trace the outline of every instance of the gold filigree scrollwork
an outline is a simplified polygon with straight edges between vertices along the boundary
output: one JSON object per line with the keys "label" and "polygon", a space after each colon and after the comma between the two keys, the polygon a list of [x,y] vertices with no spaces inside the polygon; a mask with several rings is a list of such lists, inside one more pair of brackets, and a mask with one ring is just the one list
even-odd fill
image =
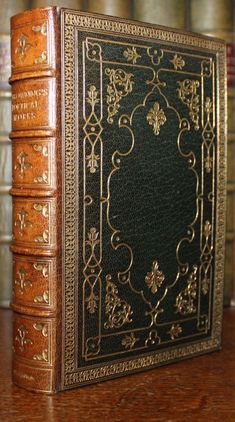
{"label": "gold filigree scrollwork", "polygon": [[178,324],[173,324],[170,329],[168,333],[170,336],[172,341],[173,340],[174,340],[179,337],[179,336],[182,332],[182,327]]}
{"label": "gold filigree scrollwork", "polygon": [[93,226],[88,233],[88,240],[85,241],[85,244],[89,246],[90,250],[89,254],[89,258],[86,263],[86,265],[83,272],[86,278],[85,282],[87,282],[89,286],[90,290],[90,294],[85,300],[87,303],[87,310],[90,314],[94,314],[98,308],[97,301],[98,303],[99,298],[94,292],[97,280],[99,280],[99,277],[101,270],[99,263],[99,261],[96,256],[96,247],[100,244],[99,233]]}
{"label": "gold filigree scrollwork", "polygon": [[118,113],[120,107],[120,103],[121,99],[125,97],[132,92],[133,88],[134,81],[130,79],[135,75],[126,72],[122,69],[114,69],[106,68],[105,73],[109,78],[109,84],[107,84],[107,94],[108,116],[107,120],[111,125],[113,122],[113,116]]}
{"label": "gold filigree scrollwork", "polygon": [[26,56],[26,52],[31,48],[32,48],[32,46],[29,42],[28,44],[28,36],[27,36],[23,33],[21,33],[17,41],[18,41],[19,44],[15,51],[15,53],[19,53],[20,57],[20,58],[22,61],[25,60]]}
{"label": "gold filigree scrollwork", "polygon": [[41,213],[45,218],[49,218],[48,205],[49,204],[43,204],[45,205],[39,204],[38,203],[33,205],[33,209]]}
{"label": "gold filigree scrollwork", "polygon": [[87,357],[92,356],[99,354],[100,350],[100,338],[98,337],[91,337],[87,339],[86,342],[85,356]]}
{"label": "gold filigree scrollwork", "polygon": [[38,323],[34,323],[36,324],[33,324],[34,329],[39,332],[41,332],[41,333],[44,337],[48,337],[48,324]]}
{"label": "gold filigree scrollwork", "polygon": [[202,285],[202,291],[205,296],[209,291],[210,286],[211,282],[211,272],[212,254],[213,246],[211,245],[212,227],[211,223],[207,220],[206,220],[204,224],[203,231],[203,243],[201,257],[200,256],[201,263]]}
{"label": "gold filigree scrollwork", "polygon": [[159,263],[156,261],[154,261],[152,265],[152,271],[147,273],[146,277],[145,278],[145,282],[153,294],[157,293],[157,292],[159,288],[162,284],[165,279],[165,277],[162,271],[160,271],[159,267]]}
{"label": "gold filigree scrollwork", "polygon": [[49,231],[47,230],[46,229],[43,233],[35,237],[35,242],[42,243],[49,243]]}
{"label": "gold filigree scrollwork", "polygon": [[48,182],[48,171],[44,171],[42,174],[42,175],[37,176],[34,178],[34,182],[36,183],[45,184],[43,183],[47,184]]}
{"label": "gold filigree scrollwork", "polygon": [[91,111],[89,115],[86,119],[86,123],[83,128],[86,135],[85,139],[90,145],[91,149],[90,154],[86,155],[87,167],[91,173],[95,173],[98,168],[98,161],[100,160],[100,156],[95,153],[95,148],[98,143],[101,142],[101,134],[103,129],[100,122],[100,118],[98,116],[95,111],[96,106],[100,101],[96,87],[94,85],[90,85],[88,92],[88,97],[86,98],[87,102],[91,107]]}
{"label": "gold filigree scrollwork", "polygon": [[41,354],[35,354],[33,357],[33,359],[39,361],[48,362],[49,358],[48,360],[48,350],[46,349],[44,349]]}
{"label": "gold filigree scrollwork", "polygon": [[34,263],[33,265],[34,269],[42,273],[42,274],[44,278],[48,278],[49,274],[49,268],[48,264]]}
{"label": "gold filigree scrollwork", "polygon": [[127,49],[123,52],[123,56],[127,59],[128,62],[132,62],[133,64],[137,64],[136,63],[139,57],[140,59],[141,57],[137,52],[135,47],[133,45],[132,48],[127,47]]}
{"label": "gold filigree scrollwork", "polygon": [[34,298],[34,302],[37,303],[44,303],[49,304],[49,291],[46,291],[44,292],[40,295],[35,296]]}
{"label": "gold filigree scrollwork", "polygon": [[106,286],[105,309],[105,313],[108,319],[104,324],[104,329],[115,328],[121,328],[124,324],[133,322],[131,318],[133,312],[130,305],[124,300],[119,298],[119,292],[117,287],[112,280],[111,276],[110,274],[106,276]]}
{"label": "gold filigree scrollwork", "polygon": [[40,33],[45,36],[47,36],[47,23],[45,20],[42,25],[38,25],[32,26],[32,31],[37,32],[35,33]]}
{"label": "gold filigree scrollwork", "polygon": [[20,286],[20,293],[23,294],[24,292],[25,287],[32,286],[32,282],[28,279],[27,280],[28,274],[24,267],[20,267],[17,273],[19,277],[14,280],[14,284]]}
{"label": "gold filigree scrollwork", "polygon": [[19,176],[22,178],[24,178],[25,174],[25,170],[32,168],[32,164],[28,162],[27,161],[26,159],[28,155],[23,151],[21,151],[17,157],[18,162],[16,164],[14,167],[15,170],[19,170]]}
{"label": "gold filigree scrollwork", "polygon": [[38,144],[34,144],[33,147],[33,149],[37,152],[41,153],[43,156],[47,157],[48,155],[48,147],[43,145]]}
{"label": "gold filigree scrollwork", "polygon": [[186,79],[182,81],[178,81],[177,84],[181,87],[177,89],[179,97],[179,98],[189,109],[189,115],[191,119],[195,126],[195,129],[198,130],[199,128],[199,96],[197,92],[198,89],[200,85],[199,81],[195,80]]}
{"label": "gold filigree scrollwork", "polygon": [[20,344],[19,349],[22,351],[24,351],[24,347],[27,345],[32,345],[33,343],[33,341],[31,339],[27,338],[28,331],[24,325],[22,325],[17,329],[17,333],[18,333],[15,338],[15,342],[17,342]]}
{"label": "gold filigree scrollwork", "polygon": [[175,70],[179,70],[177,69],[183,70],[181,69],[185,66],[185,62],[182,57],[177,55],[176,53],[171,61],[170,59],[170,61],[173,65]]}
{"label": "gold filigree scrollwork", "polygon": [[156,344],[160,344],[161,340],[156,330],[151,330],[148,335],[148,336],[145,341],[145,346],[147,347],[152,346]]}
{"label": "gold filigree scrollwork", "polygon": [[210,116],[213,110],[212,100],[208,97],[206,97],[205,104],[206,122],[203,131],[202,135],[203,139],[203,146],[205,147],[206,153],[206,157],[204,160],[204,166],[206,173],[211,173],[211,172],[213,165],[213,155],[211,154],[213,143],[215,136],[213,128],[210,121]]}
{"label": "gold filigree scrollwork", "polygon": [[198,267],[194,264],[193,269],[193,270],[189,276],[188,280],[187,281],[187,286],[182,292],[177,295],[176,300],[176,313],[178,313],[182,315],[187,315],[192,314],[196,312],[195,300],[197,296],[197,277]]}
{"label": "gold filigree scrollwork", "polygon": [[149,124],[149,125],[153,126],[153,130],[155,135],[159,135],[161,126],[163,126],[167,120],[164,112],[162,108],[161,110],[159,103],[157,102],[155,102],[152,108],[150,108],[149,112],[148,112],[146,117]]}
{"label": "gold filigree scrollwork", "polygon": [[123,338],[121,343],[122,345],[125,349],[129,349],[129,350],[133,349],[133,348],[135,344],[139,339],[135,337],[134,333],[132,331],[130,335],[127,335]]}
{"label": "gold filigree scrollwork", "polygon": [[28,220],[27,221],[28,213],[22,208],[17,214],[18,218],[15,222],[14,225],[19,227],[20,228],[19,232],[20,236],[23,236],[25,232],[25,229],[29,227],[32,227],[33,223]]}
{"label": "gold filigree scrollwork", "polygon": [[47,62],[47,51],[43,51],[36,59],[35,57],[34,63],[37,64],[42,64]]}

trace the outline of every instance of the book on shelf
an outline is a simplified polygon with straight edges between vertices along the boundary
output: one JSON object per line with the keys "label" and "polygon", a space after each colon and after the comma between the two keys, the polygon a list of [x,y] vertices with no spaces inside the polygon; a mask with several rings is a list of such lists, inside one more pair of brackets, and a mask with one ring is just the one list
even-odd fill
{"label": "book on shelf", "polygon": [[25,12],[12,18],[12,83],[13,201],[14,294],[12,304],[14,312],[13,343],[13,380],[19,385],[32,390],[50,392],[71,388],[151,368],[215,350],[220,349],[222,316],[226,186],[226,90],[225,45],[223,41],[160,26],[66,9],[50,7]]}
{"label": "book on shelf", "polygon": [[226,230],[225,265],[224,298],[224,305],[228,306],[235,303],[235,121],[234,117],[235,107],[235,37],[234,16],[235,8],[232,0],[200,0],[192,0],[190,4],[191,5],[190,12],[191,30],[203,33],[207,35],[220,38],[226,40],[227,59],[228,113],[228,148],[227,155],[228,159],[227,170],[227,207]]}
{"label": "book on shelf", "polygon": [[14,1],[1,0],[0,27],[0,267],[1,271],[0,276],[0,307],[9,307],[11,294],[12,264],[12,257],[10,251],[10,247],[12,228],[11,219],[12,209],[11,198],[9,193],[11,186],[11,175],[12,171],[11,167],[11,143],[9,137],[9,132],[11,128],[11,98],[10,85],[7,83],[11,73],[10,60],[10,16],[19,12],[28,7],[28,2],[24,0]]}

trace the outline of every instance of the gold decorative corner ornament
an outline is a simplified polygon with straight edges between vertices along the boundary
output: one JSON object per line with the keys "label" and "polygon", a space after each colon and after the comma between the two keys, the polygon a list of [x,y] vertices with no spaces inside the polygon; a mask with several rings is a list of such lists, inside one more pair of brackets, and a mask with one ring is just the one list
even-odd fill
{"label": "gold decorative corner ornament", "polygon": [[41,332],[41,333],[44,337],[48,337],[48,324],[38,323],[34,323],[36,324],[33,324],[34,329],[39,332]]}
{"label": "gold decorative corner ornament", "polygon": [[32,31],[37,33],[41,33],[42,35],[47,36],[47,23],[45,20],[42,25],[38,25],[32,26]]}
{"label": "gold decorative corner ornament", "polygon": [[41,354],[35,354],[33,357],[34,360],[48,362],[49,358],[48,360],[48,350],[46,349],[44,349]]}
{"label": "gold decorative corner ornament", "polygon": [[43,51],[36,59],[35,57],[34,63],[36,64],[40,64],[47,63],[47,51]]}
{"label": "gold decorative corner ornament", "polygon": [[34,263],[33,266],[34,269],[42,273],[42,274],[44,278],[48,278],[49,274],[49,266],[48,264],[38,263]]}
{"label": "gold decorative corner ornament", "polygon": [[44,184],[48,184],[48,171],[44,171],[42,174],[42,175],[37,176],[34,178],[34,182],[37,183]]}
{"label": "gold decorative corner ornament", "polygon": [[45,218],[49,218],[48,205],[49,204],[43,204],[45,205],[39,204],[34,204],[33,207],[34,211],[35,209],[36,211],[41,213]]}
{"label": "gold decorative corner ornament", "polygon": [[187,315],[194,314],[196,311],[196,307],[194,302],[197,296],[197,277],[198,267],[194,264],[193,269],[193,270],[189,276],[188,280],[187,281],[187,286],[182,292],[177,295],[176,300],[176,313],[178,313],[182,315]]}
{"label": "gold decorative corner ornament", "polygon": [[34,298],[34,302],[37,303],[44,303],[49,304],[49,291],[44,291],[42,295],[35,296]]}
{"label": "gold decorative corner ornament", "polygon": [[162,284],[165,279],[165,277],[162,271],[159,270],[159,265],[158,261],[154,261],[152,265],[152,271],[148,273],[147,274],[145,278],[145,282],[153,294],[157,293],[157,292],[159,288]]}
{"label": "gold decorative corner ornament", "polygon": [[49,230],[45,230],[43,233],[35,237],[35,242],[42,243],[49,243]]}
{"label": "gold decorative corner ornament", "polygon": [[148,112],[146,117],[149,124],[149,125],[153,126],[153,130],[155,135],[159,135],[161,126],[163,126],[167,120],[167,119],[163,110],[162,108],[161,110],[159,103],[157,102],[155,102],[152,108],[150,108],[149,112]]}
{"label": "gold decorative corner ornament", "polygon": [[44,146],[40,144],[34,144],[33,147],[33,149],[37,152],[41,153],[43,156],[47,157],[48,155],[48,147],[46,146]]}
{"label": "gold decorative corner ornament", "polygon": [[105,73],[109,78],[109,83],[107,86],[107,94],[108,116],[107,120],[111,125],[113,122],[113,116],[118,113],[120,107],[120,103],[121,99],[125,97],[132,92],[133,88],[134,81],[130,79],[134,77],[134,75],[125,71],[122,69],[116,69],[106,68]]}
{"label": "gold decorative corner ornament", "polygon": [[195,129],[198,130],[199,128],[199,95],[197,91],[200,86],[200,82],[196,80],[186,79],[185,80],[176,82],[179,86],[179,88],[177,88],[179,98],[189,109],[189,115],[191,119],[195,126]]}
{"label": "gold decorative corner ornament", "polygon": [[104,324],[104,329],[115,328],[121,328],[124,324],[133,322],[131,318],[133,312],[130,305],[124,300],[119,298],[119,292],[117,287],[112,281],[111,275],[110,274],[106,276],[106,286],[105,309],[105,313],[108,319]]}

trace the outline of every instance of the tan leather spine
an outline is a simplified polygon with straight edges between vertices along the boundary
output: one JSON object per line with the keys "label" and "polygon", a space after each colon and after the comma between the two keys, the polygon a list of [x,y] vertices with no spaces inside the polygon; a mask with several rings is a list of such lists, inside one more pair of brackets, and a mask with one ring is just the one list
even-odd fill
{"label": "tan leather spine", "polygon": [[11,192],[13,197],[13,293],[12,308],[14,312],[13,345],[14,354],[13,361],[13,379],[16,384],[35,391],[53,392],[59,388],[59,360],[56,350],[58,342],[59,312],[59,281],[57,274],[60,259],[58,231],[59,223],[59,177],[55,171],[60,159],[60,120],[59,116],[60,94],[59,48],[56,49],[59,33],[58,10],[53,7],[44,9],[36,9],[14,16],[11,22],[12,43],[11,47],[12,73],[10,80],[12,87],[12,129],[11,136],[13,144],[13,187]]}
{"label": "tan leather spine", "polygon": [[0,306],[9,308],[11,293],[12,263],[12,258],[9,247],[11,240],[11,234],[12,230],[11,223],[11,217],[12,205],[9,193],[11,186],[11,143],[9,138],[9,134],[11,123],[11,97],[10,86],[8,82],[11,70],[10,59],[10,16],[23,11],[29,5],[27,0],[20,0],[16,2],[15,0],[1,0],[0,17],[0,266],[1,270],[0,277]]}

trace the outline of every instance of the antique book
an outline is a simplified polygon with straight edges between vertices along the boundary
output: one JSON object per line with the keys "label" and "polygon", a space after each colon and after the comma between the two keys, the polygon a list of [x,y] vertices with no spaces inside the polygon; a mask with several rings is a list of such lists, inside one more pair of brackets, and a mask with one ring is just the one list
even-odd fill
{"label": "antique book", "polygon": [[226,41],[227,59],[228,112],[228,148],[227,155],[228,159],[227,170],[227,207],[226,230],[225,267],[224,294],[224,305],[229,306],[235,303],[235,121],[234,117],[235,107],[235,37],[234,16],[235,8],[232,0],[200,0],[192,0],[190,13],[191,17],[191,30],[204,33],[204,34],[224,39]]}
{"label": "antique book", "polygon": [[225,42],[158,26],[71,10],[50,7],[25,12],[12,18],[12,117],[13,163],[13,241],[14,267],[12,308],[14,312],[13,347],[13,379],[18,385],[37,391],[52,392],[96,382],[191,357],[220,348],[223,294],[226,180],[226,89]]}
{"label": "antique book", "polygon": [[10,86],[8,82],[11,70],[10,61],[10,17],[14,14],[18,13],[28,7],[28,2],[24,0],[17,1],[9,0],[1,0],[0,27],[0,267],[1,271],[0,276],[0,307],[9,307],[11,295],[12,263],[12,259],[10,251],[10,243],[12,239],[11,235],[12,231],[11,217],[12,211],[11,198],[9,193],[11,186],[11,143],[9,137],[9,132],[11,128],[11,97]]}

